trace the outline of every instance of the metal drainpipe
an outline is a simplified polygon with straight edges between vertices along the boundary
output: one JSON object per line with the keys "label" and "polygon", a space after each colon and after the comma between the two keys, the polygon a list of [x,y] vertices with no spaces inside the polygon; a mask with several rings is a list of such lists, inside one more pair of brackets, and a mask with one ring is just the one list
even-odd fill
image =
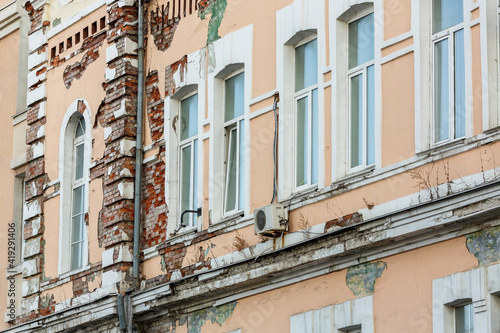
{"label": "metal drainpipe", "polygon": [[142,173],[142,164],[143,160],[142,143],[143,117],[143,103],[144,81],[144,37],[143,14],[143,5],[142,0],[138,0],[138,73],[137,112],[137,125],[136,148],[135,176],[134,195],[134,226],[133,261],[133,282],[136,289],[139,287],[139,266],[140,262],[139,258],[139,254],[141,218],[141,195]]}

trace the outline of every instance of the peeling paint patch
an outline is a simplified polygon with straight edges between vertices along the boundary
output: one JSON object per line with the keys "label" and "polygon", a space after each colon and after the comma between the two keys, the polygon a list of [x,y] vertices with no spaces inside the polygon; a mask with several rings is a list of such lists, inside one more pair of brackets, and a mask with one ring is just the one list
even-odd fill
{"label": "peeling paint patch", "polygon": [[480,231],[467,236],[466,245],[470,253],[474,255],[478,260],[479,265],[483,266],[498,262],[500,261],[500,227],[496,227],[489,229]]}
{"label": "peeling paint patch", "polygon": [[81,61],[76,63],[72,65],[68,65],[65,69],[63,73],[63,78],[65,86],[68,90],[70,88],[73,80],[76,79],[80,79],[83,74],[90,64],[99,58],[99,48],[103,43],[106,37],[106,33],[102,33],[88,38],[84,41],[80,50],[82,51],[86,51]]}
{"label": "peeling paint patch", "polygon": [[207,7],[199,10],[199,16],[203,21],[206,17],[207,13],[211,14],[211,16],[208,27],[207,45],[215,41],[220,38],[218,33],[227,5],[227,0],[216,0],[210,2]]}
{"label": "peeling paint patch", "polygon": [[376,279],[380,277],[387,266],[386,262],[380,261],[372,263],[365,263],[354,267],[350,267],[347,271],[346,278],[346,283],[350,290],[351,289],[355,296],[361,297],[371,295],[373,294]]}
{"label": "peeling paint patch", "polygon": [[213,307],[206,309],[200,310],[194,313],[189,315],[187,319],[188,327],[188,333],[201,333],[201,327],[209,320],[213,323],[217,322],[221,326],[227,319],[231,317],[236,306],[238,302],[231,302],[233,303],[226,304],[219,307]]}

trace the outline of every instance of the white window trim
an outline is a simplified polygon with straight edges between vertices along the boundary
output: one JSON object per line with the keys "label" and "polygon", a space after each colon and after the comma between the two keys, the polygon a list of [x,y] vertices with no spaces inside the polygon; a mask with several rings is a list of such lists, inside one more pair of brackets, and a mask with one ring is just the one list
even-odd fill
{"label": "white window trim", "polygon": [[[207,47],[209,59],[214,58],[218,60],[213,64],[209,62],[209,71],[207,81],[208,105],[208,122],[211,128],[209,147],[210,151],[209,162],[210,173],[209,182],[209,198],[210,222],[214,224],[228,218],[237,217],[241,215],[248,216],[253,213],[250,209],[250,168],[251,164],[250,145],[250,102],[252,95],[252,87],[253,65],[252,61],[253,47],[253,24],[228,34]],[[225,164],[225,149],[220,149],[225,145],[224,108],[224,80],[242,67],[245,73],[244,80],[244,113],[243,117],[244,121],[245,154],[244,159],[246,167],[244,174],[244,181],[245,195],[242,213],[233,217],[229,212],[224,214],[225,188],[225,177],[226,173]]]}
{"label": "white window trim", "polygon": [[[224,216],[238,215],[240,213],[244,214],[244,209],[239,208],[240,181],[240,177],[245,175],[239,175],[240,165],[240,145],[240,136],[241,128],[240,121],[243,120],[243,125],[246,129],[245,117],[245,113],[232,119],[224,122],[223,126],[225,135],[224,144],[224,158],[225,162],[224,173],[224,198],[223,207]],[[229,169],[229,153],[231,141],[231,132],[236,130],[236,168],[237,172],[236,179],[236,188],[235,209],[226,212],[226,206],[228,197]],[[226,77],[225,76],[224,83],[223,96],[222,101],[225,101],[225,95],[226,89],[225,82],[229,79],[241,74],[245,76],[250,74],[244,72],[244,68],[239,68]],[[224,105],[222,118],[224,118],[225,110],[225,105]],[[246,200],[249,193],[247,190],[247,195],[244,199]]]}
{"label": "white window trim", "polygon": [[[368,98],[367,93],[368,89],[367,70],[370,66],[375,65],[375,58],[369,61],[347,70],[347,87],[348,95],[347,93],[348,113],[348,123],[347,127],[348,135],[348,147],[347,149],[348,153],[347,160],[349,173],[357,173],[373,166],[373,163],[369,164],[366,162],[368,149],[367,144],[367,105]],[[362,123],[363,123],[362,130],[362,160],[360,165],[352,167],[351,162],[352,158],[351,141],[351,134],[350,130],[352,122],[351,96],[352,90],[351,79],[362,74],[362,85],[363,89],[362,94],[363,108],[362,112],[363,116]],[[368,10],[361,12],[350,20],[347,24],[347,26],[355,21],[363,18],[371,14],[372,12]],[[349,49],[347,49],[347,54],[349,54]],[[347,36],[348,41],[349,36]],[[348,44],[347,48],[349,48]]]}
{"label": "white window trim", "polygon": [[[178,161],[179,161],[178,165],[182,164],[182,149],[191,146],[190,171],[190,183],[194,184],[194,161],[197,160],[198,170],[200,167],[200,162],[199,155],[195,157],[194,142],[197,140],[198,152],[200,148],[200,131],[195,135],[186,139],[182,140],[178,138],[179,142],[177,150]],[[184,215],[187,219],[185,229],[189,230],[192,229],[196,229],[201,219],[202,218],[192,214]],[[199,91],[195,90],[186,94],[178,101],[179,107],[178,116],[180,121],[180,108],[182,101],[190,97],[197,95]],[[199,185],[199,178],[198,180],[198,193],[193,193],[193,189],[191,186],[189,195],[190,201],[190,207],[192,204],[191,200],[196,194],[198,197],[197,202],[201,204],[201,198]],[[182,188],[179,183],[177,195],[179,199],[179,213],[182,214],[181,208]],[[179,167],[177,180],[182,180],[182,171]],[[200,111],[198,107],[198,129],[199,131]],[[179,135],[180,137],[180,128],[178,125]],[[194,210],[200,207],[193,207]]]}
{"label": "white window trim", "polygon": [[[333,149],[332,160],[332,182],[351,174],[355,174],[375,168],[382,168],[381,150],[382,94],[381,81],[381,48],[383,41],[383,28],[384,16],[383,2],[379,1],[347,0],[340,0],[334,5],[330,4],[329,14],[331,23],[329,32],[330,40],[330,45],[338,45],[334,48],[331,48],[330,59],[332,66],[332,80],[334,87],[332,91],[332,145]],[[350,167],[351,159],[350,148],[350,75],[353,75],[355,70],[365,66],[369,67],[368,63],[364,64],[352,69],[348,69],[348,24],[369,14],[374,13],[374,58],[370,63],[374,68],[374,79],[375,83],[374,90],[374,152],[375,162],[369,165],[363,164],[354,168]]]}
{"label": "white window trim", "polygon": [[[416,154],[447,143],[460,140],[461,138],[434,143],[434,43],[436,38],[442,37],[441,33],[433,34],[432,27],[432,0],[420,1],[416,0],[412,0],[412,29],[414,33],[415,55],[414,80],[415,78],[415,152]],[[463,9],[463,16],[464,41],[465,81],[465,137],[471,137],[473,133],[472,96],[472,77],[471,26],[470,15],[471,5],[468,1],[464,0]]]}
{"label": "white window trim", "polygon": [[[165,177],[165,197],[168,198],[169,206],[167,216],[169,221],[174,223],[167,223],[166,234],[167,239],[173,237],[176,230],[180,224],[180,193],[179,178],[180,172],[179,168],[180,148],[179,134],[174,130],[174,126],[179,130],[180,101],[196,91],[198,95],[198,196],[199,207],[203,204],[204,151],[204,140],[208,138],[208,134],[203,132],[203,127],[205,123],[205,96],[206,86],[204,73],[199,70],[205,66],[205,49],[187,55],[187,62],[185,67],[179,66],[178,72],[174,74],[174,77],[184,77],[184,81],[180,82],[176,80],[176,93],[172,96],[167,96],[164,101],[165,118],[164,125],[164,137],[166,145],[166,149],[170,154],[166,164]],[[190,227],[180,228],[177,233],[187,233],[203,230],[203,216],[197,217],[197,225]],[[184,73],[180,73],[184,68]]]}
{"label": "white window trim", "polygon": [[[71,258],[71,245],[69,236],[71,228],[71,217],[72,199],[74,158],[73,154],[74,140],[74,131],[76,128],[76,123],[73,116],[78,112],[78,104],[81,100],[86,107],[82,115],[85,123],[86,129],[84,140],[85,147],[84,152],[85,157],[84,162],[82,183],[84,184],[84,211],[87,215],[89,204],[89,195],[90,167],[92,147],[92,130],[90,108],[88,102],[84,99],[76,99],[67,110],[63,118],[60,135],[59,156],[59,175],[61,192],[59,219],[59,242],[58,273],[60,276],[65,273],[72,272],[70,268]],[[84,222],[82,258],[82,267],[74,270],[75,272],[80,270],[88,265],[88,226]]]}
{"label": "white window trim", "polygon": [[433,333],[455,333],[454,316],[454,307],[468,303],[472,303],[474,308],[474,326],[475,332],[497,332],[500,327],[498,320],[500,313],[500,264],[496,264],[488,267],[480,267],[469,271],[457,273],[433,280],[432,286],[433,308],[432,306],[433,324]]}
{"label": "white window trim", "polygon": [[[312,93],[314,90],[318,90],[318,100],[319,98],[319,83],[322,79],[318,69],[318,82],[297,92],[294,91],[294,111],[293,116],[294,122],[293,141],[291,141],[295,150],[297,139],[296,135],[298,130],[297,125],[297,102],[301,99],[308,97],[308,102],[307,109],[309,110],[308,115],[308,122],[309,126],[308,131],[308,137],[307,141],[308,145],[307,168],[307,180],[306,184],[297,187],[296,184],[297,171],[296,154],[295,152],[293,156],[293,163],[294,167],[293,180],[294,193],[302,192],[313,187],[318,187],[317,183],[312,183],[312,151],[311,147],[312,143]],[[313,32],[312,34],[304,38],[296,44],[294,46],[294,53],[297,48],[310,42],[317,39],[317,35]],[[318,181],[319,183],[319,169],[321,160],[318,156]],[[293,58],[293,68],[295,71],[295,55]],[[293,82],[292,86],[295,87],[295,74],[293,77]],[[319,99],[318,102],[318,118],[320,113],[319,104]],[[318,131],[321,123],[318,120]],[[316,51],[318,58],[318,47]],[[319,146],[318,148],[318,154],[319,152]],[[319,61],[318,66],[319,68]],[[319,136],[318,141],[319,143]]]}
{"label": "white window trim", "polygon": [[[324,111],[324,92],[323,73],[327,71],[325,55],[326,54],[325,45],[326,34],[325,29],[324,1],[316,0],[295,0],[292,4],[283,8],[276,13],[277,45],[276,53],[277,73],[277,88],[280,93],[279,112],[279,143],[278,158],[280,162],[278,166],[278,180],[279,186],[278,201],[282,202],[294,195],[305,193],[313,188],[322,188],[329,185],[324,183],[325,177],[324,149],[325,145]],[[318,180],[317,184],[308,184],[296,188],[295,155],[295,116],[296,104],[294,83],[295,63],[295,48],[300,45],[315,38],[317,39],[318,72]],[[311,91],[315,88],[308,87]]]}
{"label": "white window trim", "polygon": [[335,306],[335,312],[334,329],[333,333],[345,333],[357,329],[361,332],[366,333],[373,333],[374,331],[373,296],[366,296],[358,299],[350,300]]}
{"label": "white window trim", "polygon": [[[465,136],[455,137],[455,86],[456,84],[454,76],[455,72],[455,43],[454,36],[457,31],[464,30],[464,59],[466,54],[465,43],[465,25],[463,21],[453,26],[432,34],[432,29],[433,23],[432,18],[433,16],[431,4],[431,45],[430,49],[431,57],[431,84],[432,88],[431,95],[431,108],[432,112],[430,117],[431,119],[431,146],[435,147],[447,144],[450,142],[461,140]],[[436,141],[436,126],[435,117],[436,113],[435,104],[435,94],[436,90],[435,81],[435,47],[437,43],[444,41],[447,40],[448,46],[448,70],[449,74],[448,81],[449,88],[448,95],[449,102],[448,115],[448,130],[449,138],[441,141]],[[465,123],[465,133],[467,133],[467,123],[464,119]],[[466,105],[465,118],[467,118],[467,107]],[[464,18],[465,16],[465,4],[464,6]],[[467,86],[467,82],[463,83]],[[465,97],[467,101],[467,95]]]}
{"label": "white window trim", "polygon": [[374,333],[374,327],[373,296],[369,296],[358,298],[334,305],[330,305],[319,309],[297,314],[290,317],[290,333],[315,332],[323,332],[340,333],[353,332]]}

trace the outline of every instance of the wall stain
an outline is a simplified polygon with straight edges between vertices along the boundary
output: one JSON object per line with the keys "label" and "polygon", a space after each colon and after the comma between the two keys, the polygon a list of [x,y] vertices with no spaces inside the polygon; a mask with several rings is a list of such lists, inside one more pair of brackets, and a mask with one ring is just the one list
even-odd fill
{"label": "wall stain", "polygon": [[500,260],[500,226],[484,230],[482,230],[475,233],[471,234],[466,237],[466,245],[469,252],[475,256],[478,260],[479,265],[483,266],[499,262]]}
{"label": "wall stain", "polygon": [[219,30],[227,5],[227,0],[212,0],[205,8],[200,5],[199,16],[204,21],[207,13],[212,14],[209,23],[208,28],[207,45],[215,41],[220,38],[219,33],[218,35]]}
{"label": "wall stain", "polygon": [[360,265],[354,267],[350,267],[347,271],[346,278],[346,283],[349,288],[354,294],[354,295],[359,297],[371,295],[373,294],[376,279],[380,277],[385,269],[387,268],[387,264],[381,260],[377,262],[360,264]]}
{"label": "wall stain", "polygon": [[[188,327],[188,333],[201,333],[201,327],[209,320],[213,323],[217,322],[221,326],[227,319],[231,317],[236,306],[238,302],[233,302],[217,307],[213,307],[197,311],[192,314],[188,315],[187,321]],[[184,323],[184,320],[179,324]]]}

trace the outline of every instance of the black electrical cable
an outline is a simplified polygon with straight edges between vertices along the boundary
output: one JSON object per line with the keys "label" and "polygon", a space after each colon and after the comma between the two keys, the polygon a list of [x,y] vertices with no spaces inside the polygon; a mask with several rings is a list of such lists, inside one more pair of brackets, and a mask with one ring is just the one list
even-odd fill
{"label": "black electrical cable", "polygon": [[279,101],[279,93],[275,93],[275,99],[273,105],[275,124],[274,142],[273,147],[273,153],[274,169],[273,190],[273,195],[270,204],[273,204],[277,199],[278,194],[277,193],[277,158],[276,154],[277,148],[278,124],[277,108],[277,104]]}

